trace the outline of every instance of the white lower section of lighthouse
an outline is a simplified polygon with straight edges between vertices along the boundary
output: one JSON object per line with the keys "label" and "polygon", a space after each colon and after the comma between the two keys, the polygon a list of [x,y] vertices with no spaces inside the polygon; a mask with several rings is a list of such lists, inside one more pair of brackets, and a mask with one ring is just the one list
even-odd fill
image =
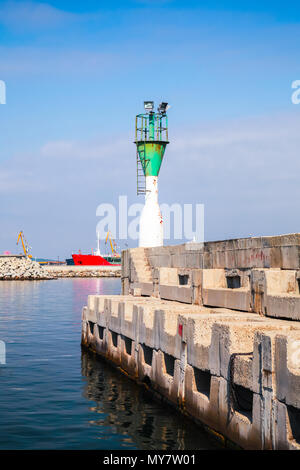
{"label": "white lower section of lighthouse", "polygon": [[146,176],[146,187],[145,204],[142,211],[140,219],[139,246],[142,247],[150,247],[163,246],[163,222],[158,200],[158,176]]}

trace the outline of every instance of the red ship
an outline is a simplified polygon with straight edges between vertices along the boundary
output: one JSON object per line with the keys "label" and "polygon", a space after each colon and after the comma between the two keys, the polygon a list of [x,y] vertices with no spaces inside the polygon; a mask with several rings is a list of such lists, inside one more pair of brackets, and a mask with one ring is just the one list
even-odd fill
{"label": "red ship", "polygon": [[119,255],[113,256],[103,256],[95,254],[83,254],[80,253],[76,254],[72,254],[72,257],[75,265],[82,265],[89,266],[93,265],[102,266],[120,266],[121,264],[121,258]]}
{"label": "red ship", "polygon": [[[79,254],[72,254],[73,263],[76,265],[91,266],[121,266],[121,256],[117,252],[116,248],[116,244],[111,238],[108,231],[105,243],[107,243],[108,237],[110,242],[112,253],[111,255],[100,255],[100,239],[98,235],[97,242],[97,249],[94,254],[93,250],[91,254],[82,254],[79,250]],[[72,260],[66,260],[67,264],[71,264],[70,261]]]}

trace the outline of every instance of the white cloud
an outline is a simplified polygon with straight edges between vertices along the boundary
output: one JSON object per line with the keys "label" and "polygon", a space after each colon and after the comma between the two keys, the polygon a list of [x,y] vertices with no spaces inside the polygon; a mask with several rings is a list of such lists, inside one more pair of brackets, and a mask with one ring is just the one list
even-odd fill
{"label": "white cloud", "polygon": [[118,53],[110,53],[102,51],[91,51],[76,49],[71,50],[63,48],[55,49],[28,46],[26,47],[0,47],[0,73],[5,76],[9,75],[16,75],[19,79],[23,75],[42,75],[48,78],[55,77],[62,75],[80,77],[85,74],[89,76],[92,75],[102,76],[107,72],[127,64],[126,58]]}
{"label": "white cloud", "polygon": [[202,173],[206,171],[215,172],[214,176],[217,180],[229,171],[242,176],[245,171],[250,171],[251,176],[255,176],[255,172],[259,170],[261,173],[256,175],[266,180],[272,178],[276,179],[288,176],[294,178],[296,168],[300,170],[300,160],[298,156],[298,150],[300,143],[300,136],[298,131],[300,123],[300,115],[296,112],[290,114],[255,118],[222,122],[215,122],[210,124],[200,123],[198,127],[174,138],[173,148],[176,160],[185,159]]}
{"label": "white cloud", "polygon": [[0,170],[0,193],[2,196],[24,194],[40,192],[43,190],[43,185],[41,181],[34,179],[34,175],[32,171],[28,171],[23,168],[19,172],[16,168],[11,168],[7,170]]}
{"label": "white cloud", "polygon": [[1,4],[0,7],[0,23],[10,28],[21,30],[30,29],[40,29],[57,27],[76,20],[80,16],[73,13],[64,11],[53,7],[45,3],[16,1],[9,1]]}
{"label": "white cloud", "polygon": [[[75,141],[48,141],[37,151],[28,151],[16,154],[10,160],[5,162],[0,169],[0,192],[3,196],[21,195],[26,200],[27,193],[46,193],[50,196],[61,190],[69,193],[76,192],[79,184],[83,181],[89,182],[91,189],[98,190],[97,181],[101,181],[101,188],[112,188],[111,181],[113,177],[117,187],[118,183],[128,171],[128,161],[132,163],[133,172],[135,163],[134,148],[129,138],[112,139],[113,140]],[[104,172],[106,177],[102,178]],[[71,185],[66,188],[66,184]]]}
{"label": "white cloud", "polygon": [[81,160],[96,160],[103,163],[103,161],[113,158],[115,158],[123,152],[129,151],[130,145],[130,138],[126,139],[121,139],[110,142],[103,142],[105,143],[94,141],[89,142],[71,141],[58,141],[48,142],[42,146],[40,152],[43,157],[47,158]]}

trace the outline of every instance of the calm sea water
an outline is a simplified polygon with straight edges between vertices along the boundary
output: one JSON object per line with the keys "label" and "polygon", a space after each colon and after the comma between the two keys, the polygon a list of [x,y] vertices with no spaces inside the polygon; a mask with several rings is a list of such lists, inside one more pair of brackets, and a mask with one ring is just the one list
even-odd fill
{"label": "calm sea water", "polygon": [[6,365],[0,365],[0,449],[208,449],[217,448],[216,443],[200,429],[173,410],[156,402],[140,387],[101,360],[86,352],[81,351],[81,308],[86,304],[87,294],[120,294],[120,279],[61,279],[50,281],[0,281],[0,339],[6,343]]}

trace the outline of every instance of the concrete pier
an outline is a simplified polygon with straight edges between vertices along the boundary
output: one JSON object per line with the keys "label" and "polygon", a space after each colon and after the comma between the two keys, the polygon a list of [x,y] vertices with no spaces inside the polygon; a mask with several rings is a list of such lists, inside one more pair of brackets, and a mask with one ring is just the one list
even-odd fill
{"label": "concrete pier", "polygon": [[300,234],[244,239],[205,243],[203,247],[194,247],[190,244],[156,248],[139,248],[124,251],[122,258],[122,296],[90,296],[82,314],[82,344],[109,360],[137,381],[145,383],[156,394],[198,423],[204,425],[222,439],[225,444],[229,441],[245,449],[300,449],[300,292],[299,288],[300,270]]}

